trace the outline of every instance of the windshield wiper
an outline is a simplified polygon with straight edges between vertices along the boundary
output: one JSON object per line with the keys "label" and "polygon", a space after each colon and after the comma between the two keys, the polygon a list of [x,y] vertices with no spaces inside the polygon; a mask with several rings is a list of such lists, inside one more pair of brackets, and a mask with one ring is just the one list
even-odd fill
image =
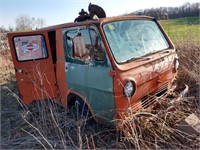
{"label": "windshield wiper", "polygon": [[140,57],[135,59],[137,60],[135,61],[146,61],[151,59],[151,57]]}
{"label": "windshield wiper", "polygon": [[136,57],[132,58],[128,60],[125,61],[128,62],[128,63],[134,60],[137,61],[146,61],[152,59],[149,57]]}
{"label": "windshield wiper", "polygon": [[154,51],[150,53],[140,57],[134,57],[130,59],[124,61],[121,63],[128,63],[132,61],[146,61],[151,59],[152,58],[147,56],[149,56],[156,53],[170,53],[170,51],[165,49],[164,50],[156,51]]}

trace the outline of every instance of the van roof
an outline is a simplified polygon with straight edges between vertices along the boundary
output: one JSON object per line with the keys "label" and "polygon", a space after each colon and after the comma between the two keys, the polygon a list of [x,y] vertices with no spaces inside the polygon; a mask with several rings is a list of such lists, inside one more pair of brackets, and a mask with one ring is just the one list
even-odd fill
{"label": "van roof", "polygon": [[153,19],[152,17],[144,16],[139,16],[136,15],[132,16],[121,16],[113,17],[105,18],[101,18],[98,20],[90,20],[79,22],[75,22],[65,23],[57,25],[47,27],[36,30],[34,31],[50,31],[63,28],[78,26],[81,26],[91,24],[99,24],[103,23],[110,22],[118,20],[131,19],[148,19],[152,20]]}

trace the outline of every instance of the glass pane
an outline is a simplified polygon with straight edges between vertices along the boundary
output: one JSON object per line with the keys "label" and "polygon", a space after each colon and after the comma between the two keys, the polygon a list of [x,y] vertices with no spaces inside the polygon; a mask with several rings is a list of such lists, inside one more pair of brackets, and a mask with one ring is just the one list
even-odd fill
{"label": "glass pane", "polygon": [[155,22],[154,21],[144,20],[125,20],[127,21],[122,21],[114,22],[106,24],[103,26],[106,37],[109,44],[112,52],[117,62],[121,63],[130,60],[149,55],[155,52],[169,48],[169,45],[166,40],[162,33]]}
{"label": "glass pane", "polygon": [[98,36],[98,32],[93,29],[89,28],[80,28],[82,29],[68,30],[66,34],[67,45],[68,55],[71,57],[82,60],[104,60],[105,58],[104,47],[103,49],[102,42]]}
{"label": "glass pane", "polygon": [[69,56],[77,59],[86,60],[92,60],[94,55],[93,51],[93,47],[91,43],[91,40],[88,29],[82,28],[84,29],[80,29],[72,30],[68,31],[66,35],[67,41],[67,47],[69,55]]}
{"label": "glass pane", "polygon": [[103,46],[102,41],[101,42],[99,35],[98,37],[98,33],[94,30],[92,29],[88,30],[90,31],[91,40],[92,44],[94,51],[93,49],[94,53],[94,59],[97,60],[103,60],[105,59],[105,55]]}
{"label": "glass pane", "polygon": [[41,35],[35,35],[31,36],[22,36],[14,37],[15,51],[16,49],[17,59],[20,61],[33,60],[38,59],[47,58],[47,51],[44,39],[45,38]]}
{"label": "glass pane", "polygon": [[74,50],[73,39],[77,34],[78,31],[76,30],[71,30],[67,32],[66,36],[67,42],[67,46],[68,54],[70,57],[74,57]]}

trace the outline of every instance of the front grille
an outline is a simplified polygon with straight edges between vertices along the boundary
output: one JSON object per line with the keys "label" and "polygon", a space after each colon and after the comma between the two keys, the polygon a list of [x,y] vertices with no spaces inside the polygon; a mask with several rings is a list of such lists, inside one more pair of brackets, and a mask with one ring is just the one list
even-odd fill
{"label": "front grille", "polygon": [[168,87],[168,84],[165,84],[165,85],[161,87],[156,91],[147,95],[143,97],[141,101],[142,101],[142,106],[143,108],[147,108],[155,102],[156,102],[157,99],[160,98],[165,95]]}

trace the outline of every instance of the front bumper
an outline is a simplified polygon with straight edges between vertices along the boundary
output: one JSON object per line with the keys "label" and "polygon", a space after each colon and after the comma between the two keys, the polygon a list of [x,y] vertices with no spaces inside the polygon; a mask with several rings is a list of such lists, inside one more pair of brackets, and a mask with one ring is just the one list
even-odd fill
{"label": "front bumper", "polygon": [[137,110],[135,109],[136,107],[133,105],[129,107],[125,110],[117,114],[118,115],[113,118],[118,119],[120,120],[129,116],[132,114],[145,109],[154,109],[156,107],[160,100],[166,97],[174,91],[176,87],[177,83],[176,84],[176,79],[175,79],[173,80],[172,81],[165,84],[160,87],[160,88],[153,92],[148,94],[141,98],[140,102],[141,104],[139,108],[138,106]]}

